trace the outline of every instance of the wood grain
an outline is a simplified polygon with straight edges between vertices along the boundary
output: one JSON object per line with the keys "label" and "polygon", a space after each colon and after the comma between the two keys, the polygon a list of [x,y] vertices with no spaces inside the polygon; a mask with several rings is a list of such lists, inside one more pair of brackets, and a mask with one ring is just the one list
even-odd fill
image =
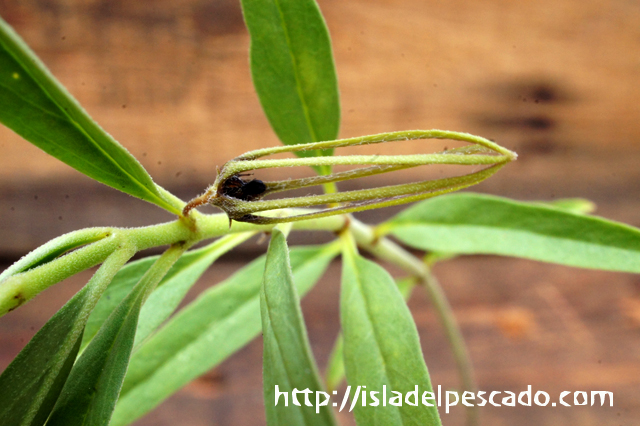
{"label": "wood grain", "polygon": [[[640,81],[640,5],[627,0],[542,0],[537,2],[437,0],[320,0],[332,36],[342,98],[342,137],[416,128],[438,128],[478,133],[520,153],[519,159],[476,190],[524,199],[587,197],[598,203],[600,215],[640,226]],[[214,179],[216,167],[247,150],[278,144],[253,93],[248,65],[248,39],[237,0],[201,0],[130,2],[123,0],[0,0],[0,15],[16,29],[95,119],[139,159],[157,181],[185,199],[196,195]],[[556,395],[562,390],[613,390],[615,407],[533,408],[484,408],[482,424],[556,425],[563,424],[632,424],[640,416],[638,327],[640,315],[640,282],[635,276],[573,269],[520,260],[470,256],[438,266],[437,271],[453,304],[470,347],[482,390],[522,390],[528,384]],[[0,257],[11,261],[55,236],[84,226],[137,226],[171,219],[149,205],[94,183],[25,142],[4,128],[0,128]],[[264,422],[260,380],[261,341],[256,341],[217,369],[182,390],[138,425],[251,425]],[[6,366],[33,333],[89,276],[82,274],[0,320],[0,368]],[[337,298],[339,270],[335,266],[303,303],[312,342],[321,366],[325,365],[338,324]],[[425,354],[434,382],[450,388],[459,386],[449,350],[426,297],[418,292],[410,302],[422,337]],[[223,260],[198,286],[198,291],[221,280],[246,259],[266,249],[251,242]],[[443,144],[408,143],[402,146],[365,148],[368,153],[423,152]],[[449,172],[443,168],[381,177],[370,184],[394,183]],[[393,212],[389,209],[362,215],[366,220],[377,221]],[[444,419],[446,425],[463,424],[461,409]],[[297,241],[314,241],[307,234]]]}

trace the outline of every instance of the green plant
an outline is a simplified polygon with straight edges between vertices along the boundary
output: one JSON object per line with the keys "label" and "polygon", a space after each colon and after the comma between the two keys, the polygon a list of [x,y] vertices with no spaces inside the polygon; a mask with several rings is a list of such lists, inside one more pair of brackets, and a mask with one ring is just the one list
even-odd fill
{"label": "green plant", "polygon": [[[446,195],[416,204],[388,221],[371,228],[346,214],[362,210],[425,199],[479,183],[516,157],[513,153],[483,138],[454,132],[432,131],[398,132],[337,141],[340,114],[336,79],[328,34],[314,1],[242,1],[252,41],[251,60],[254,83],[267,117],[285,146],[254,151],[227,162],[206,194],[186,204],[155,184],[137,160],[95,124],[5,23],[0,27],[0,121],[42,149],[94,179],[177,214],[174,222],[136,229],[94,228],[63,235],[29,254],[0,275],[0,314],[15,309],[49,286],[92,266],[101,265],[90,281],[41,330],[0,377],[0,424],[128,424],[146,413],[179,388],[225,359],[262,331],[264,335],[264,382],[268,424],[334,424],[330,408],[274,407],[273,387],[322,390],[299,309],[299,299],[317,282],[330,261],[342,251],[344,267],[341,312],[344,338],[338,339],[327,377],[327,387],[334,389],[346,373],[347,382],[373,390],[385,385],[394,391],[430,390],[431,386],[414,325],[402,298],[418,283],[429,293],[452,343],[465,390],[475,389],[465,346],[444,296],[430,270],[432,263],[453,254],[492,253],[585,267],[640,273],[640,232],[634,228],[582,214],[583,203],[538,205],[473,194]],[[189,288],[219,256],[259,232],[272,233],[268,253],[169,318]],[[486,165],[482,170],[459,177],[340,193],[335,183],[427,164]],[[431,154],[407,156],[333,156],[333,150],[352,145],[442,137],[471,143],[465,147]],[[377,410],[355,407],[356,421],[364,426],[383,419],[384,424],[440,424],[435,408],[405,406]],[[254,169],[293,166],[314,166],[318,176],[295,180],[250,183],[240,175]],[[285,235],[299,229],[337,232],[341,236],[326,246],[287,248]],[[358,247],[405,270],[410,277],[396,284],[380,266],[358,255]],[[270,193],[323,184],[325,195],[267,200],[260,199]],[[167,245],[166,253],[126,264],[137,251]],[[387,237],[392,235],[406,245],[431,253],[425,263]],[[192,209],[205,202],[222,208],[225,214],[205,215]],[[264,155],[295,151],[297,159],[261,160]],[[334,173],[330,167],[338,164],[365,167]],[[203,248],[188,250],[197,242],[218,238]],[[327,204],[325,211],[308,208]]]}

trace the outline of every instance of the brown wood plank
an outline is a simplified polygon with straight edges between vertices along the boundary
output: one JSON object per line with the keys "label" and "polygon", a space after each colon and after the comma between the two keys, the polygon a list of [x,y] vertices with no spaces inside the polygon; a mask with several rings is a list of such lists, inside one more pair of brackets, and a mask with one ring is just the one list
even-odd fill
{"label": "brown wood plank", "polygon": [[[640,120],[638,62],[640,8],[635,2],[579,0],[524,2],[507,1],[321,0],[320,4],[332,34],[342,99],[342,137],[416,128],[440,128],[472,132],[488,137],[520,153],[520,158],[477,190],[524,199],[586,196],[597,202],[601,215],[640,226]],[[99,123],[136,155],[159,183],[189,199],[214,180],[216,167],[247,150],[277,144],[251,86],[247,54],[248,42],[237,0],[199,0],[143,2],[100,0],[5,0],[0,2],[0,15],[10,22]],[[635,424],[640,415],[639,370],[640,282],[636,276],[575,269],[497,257],[465,257],[436,267],[468,342],[482,390],[521,390],[530,384],[555,396],[562,390],[613,390],[615,407],[533,408],[484,408],[482,425]],[[170,220],[169,214],[94,183],[25,142],[4,128],[0,128],[0,256],[11,260],[58,235],[80,227],[106,225],[136,226]],[[189,385],[137,425],[251,425],[264,423],[261,389],[261,342],[257,340],[218,368]],[[0,320],[0,369],[4,368],[34,333],[90,276],[84,272]],[[324,367],[338,326],[338,268],[336,264],[303,302],[313,348]],[[458,378],[444,337],[426,297],[417,291],[411,302],[434,383],[449,389],[458,387]],[[209,272],[191,295],[223,279],[248,258],[266,248],[252,241]],[[401,146],[365,148],[370,153],[420,152],[443,144],[408,143]],[[372,184],[401,182],[446,172],[445,168],[372,179]],[[460,408],[444,419],[447,425],[464,424]],[[390,209],[362,215],[373,222],[392,213]],[[294,242],[316,241],[307,234]],[[345,424],[354,424],[349,416],[340,415]]]}

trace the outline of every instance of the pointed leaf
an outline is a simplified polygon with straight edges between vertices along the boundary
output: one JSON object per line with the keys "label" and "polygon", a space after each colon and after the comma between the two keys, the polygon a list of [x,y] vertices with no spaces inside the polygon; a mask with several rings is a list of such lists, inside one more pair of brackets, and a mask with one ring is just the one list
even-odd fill
{"label": "pointed leaf", "polygon": [[156,185],[143,167],[131,154],[100,127],[90,117],[5,21],[0,18],[0,122],[10,128],[28,141],[89,177],[124,192],[155,204],[174,213],[180,213],[180,203]]}
{"label": "pointed leaf", "polygon": [[[240,233],[226,236],[205,247],[187,252],[175,263],[144,304],[139,317],[136,334],[135,348],[165,320],[170,316],[190,289],[217,258],[253,235],[253,233]],[[104,322],[118,305],[131,291],[135,285],[160,256],[151,256],[130,263],[120,270],[109,285],[88,320],[83,339],[81,350],[85,348],[98,331]]]}
{"label": "pointed leaf", "polygon": [[105,322],[103,326],[73,367],[51,414],[47,422],[47,426],[72,426],[76,425],[107,426],[119,395],[127,368],[134,340],[138,317],[141,307],[149,293],[186,249],[182,246],[171,246],[147,272],[136,286],[118,306]]}
{"label": "pointed leaf", "polygon": [[[136,351],[132,358],[120,399],[113,416],[111,426],[119,426],[131,423],[149,411],[190,381],[209,370],[245,345],[260,332],[260,318],[259,295],[265,261],[264,255],[240,270],[230,278],[210,289],[176,315]],[[299,294],[304,295],[318,280],[335,254],[335,248],[307,247],[291,250],[291,265]]]}
{"label": "pointed leaf", "polygon": [[0,377],[0,425],[25,425],[35,426],[44,424],[60,393],[75,360],[85,323],[88,315],[109,282],[124,263],[133,255],[133,251],[124,249],[111,255],[94,275],[86,286],[82,289],[54,315],[32,339],[7,368]]}
{"label": "pointed leaf", "polygon": [[[391,276],[380,266],[359,256],[355,251],[346,249],[343,258],[343,267],[341,301],[341,317],[344,340],[344,356],[347,381],[353,390],[352,396],[366,387],[368,404],[372,404],[371,392],[380,392],[375,396],[381,401],[377,407],[362,406],[362,394],[353,408],[358,425],[416,426],[441,425],[433,399],[427,400],[433,407],[423,406],[422,399],[426,392],[433,392],[427,369],[422,354],[417,329],[408,308]],[[401,394],[400,406],[391,405],[390,399]]]}
{"label": "pointed leaf", "polygon": [[437,197],[415,205],[402,212],[380,227],[383,234],[389,232],[406,244],[420,249],[463,254],[494,254],[519,257],[579,267],[640,273],[640,230],[630,226],[601,218],[570,212],[565,209],[533,203],[519,202],[499,197],[468,193]]}
{"label": "pointed leaf", "polygon": [[[244,16],[251,38],[250,54],[251,70],[254,84],[264,110],[274,130],[283,143],[288,145],[337,139],[340,116],[337,80],[328,30],[315,0],[241,0]],[[330,155],[333,150],[327,150],[325,154]]]}
{"label": "pointed leaf", "polygon": [[[277,227],[273,231],[267,255],[262,288],[260,298],[264,344],[263,373],[265,406],[268,425],[333,426],[335,422],[329,402],[329,395],[322,388],[316,364],[311,351],[297,293],[295,288],[289,260],[289,251],[284,234]],[[299,407],[292,399],[286,407],[282,399],[276,406],[276,385],[279,391],[293,396],[294,389],[312,392],[300,396]]]}
{"label": "pointed leaf", "polygon": [[[344,343],[342,333],[339,333],[337,337],[329,359],[325,377],[326,386],[329,391],[336,390],[344,378],[345,377],[344,354]],[[413,278],[404,278],[396,281],[396,284],[400,293],[405,300],[405,301],[409,299],[417,281]]]}

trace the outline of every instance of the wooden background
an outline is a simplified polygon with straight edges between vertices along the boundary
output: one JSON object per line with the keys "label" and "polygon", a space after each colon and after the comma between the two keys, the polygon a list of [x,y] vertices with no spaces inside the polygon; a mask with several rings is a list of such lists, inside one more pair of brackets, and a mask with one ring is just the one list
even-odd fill
{"label": "wooden background", "polygon": [[[585,196],[598,204],[598,215],[640,226],[640,54],[640,4],[627,0],[571,0],[553,1],[319,0],[333,39],[341,93],[342,113],[341,138],[394,130],[438,128],[478,133],[520,153],[520,159],[474,190],[528,200]],[[142,162],[158,183],[187,199],[199,193],[214,179],[216,167],[247,150],[278,144],[261,110],[251,84],[247,57],[248,39],[237,0],[131,1],[119,0],[0,0],[0,15],[14,27],[92,115]],[[639,276],[567,268],[528,261],[474,255],[438,266],[436,270],[453,304],[468,341],[481,389],[521,391],[528,385],[557,397],[562,390],[613,390],[615,407],[484,408],[482,424],[557,425],[631,425],[640,415],[640,280]],[[0,127],[0,269],[51,238],[81,227],[106,225],[137,226],[172,219],[161,210],[93,182]],[[261,340],[257,340],[229,361],[187,387],[137,425],[251,425],[264,423],[261,390]],[[46,291],[46,295],[0,319],[0,369],[4,368],[48,317],[89,278],[86,273]],[[337,298],[339,270],[337,263],[303,303],[313,346],[323,369],[338,326]],[[418,290],[410,303],[420,330],[426,359],[435,383],[449,388],[459,386],[447,344],[426,298]],[[254,240],[224,258],[197,286],[201,291],[266,249]],[[463,424],[461,408],[442,418],[447,425]],[[406,182],[414,171],[383,178],[374,183]],[[393,213],[388,209],[362,215],[366,220],[379,221]],[[425,151],[424,144],[410,143],[403,152]],[[294,241],[327,238],[306,235]],[[391,152],[379,145],[369,152]]]}

